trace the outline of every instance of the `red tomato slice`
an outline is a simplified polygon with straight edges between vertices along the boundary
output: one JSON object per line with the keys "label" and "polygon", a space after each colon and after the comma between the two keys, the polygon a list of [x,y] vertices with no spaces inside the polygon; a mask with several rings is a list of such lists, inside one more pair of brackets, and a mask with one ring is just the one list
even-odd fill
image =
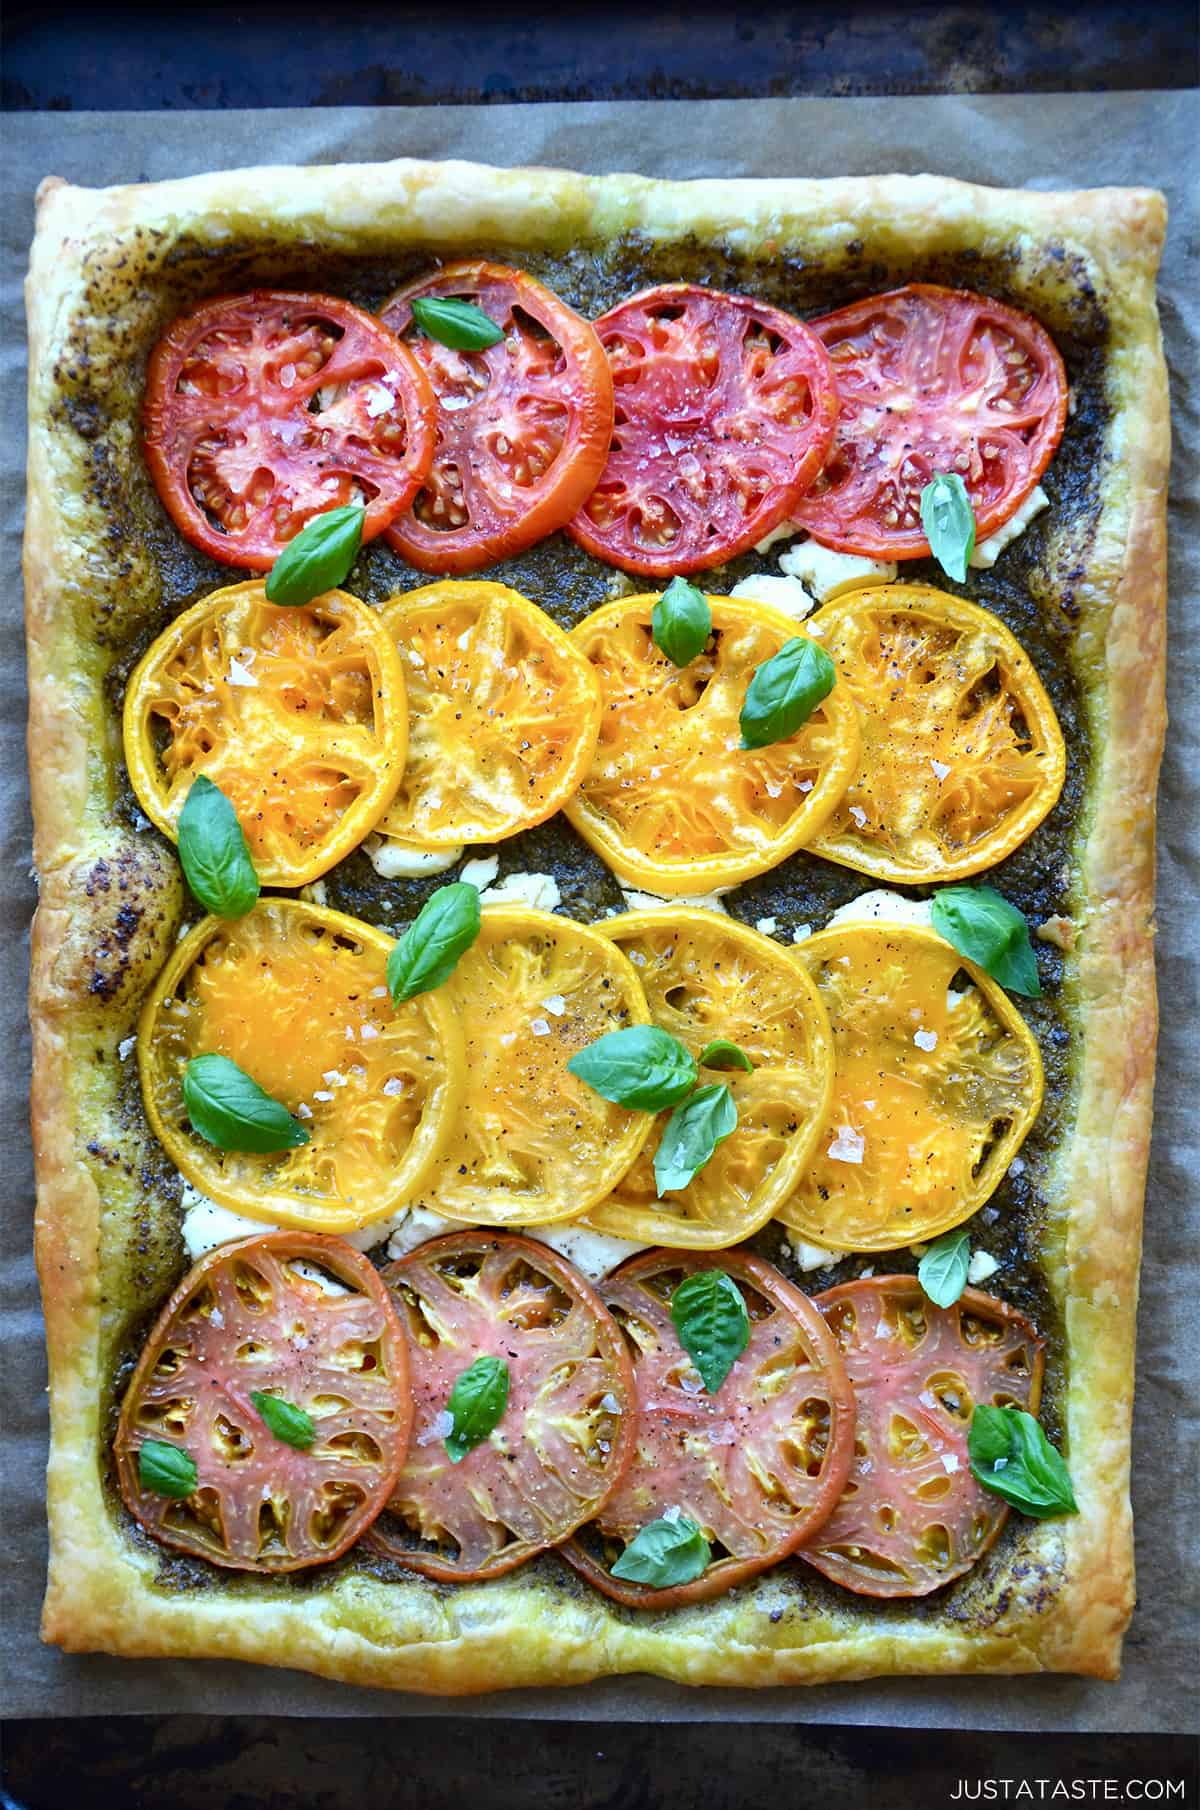
{"label": "red tomato slice", "polygon": [[[634,1375],[620,1335],[595,1292],[572,1265],[545,1246],[521,1237],[466,1230],[428,1242],[383,1273],[410,1334],[416,1414],[414,1443],[386,1513],[371,1531],[370,1545],[411,1569],[440,1580],[464,1581],[500,1575],[562,1539],[599,1510],[627,1463],[633,1440]],[[504,1413],[493,1432],[453,1464],[445,1448],[449,1397],[459,1375],[483,1355],[499,1358],[509,1367],[510,1387]]]}
{"label": "red tomato slice", "polygon": [[[223,1567],[284,1573],[334,1559],[357,1539],[385,1503],[403,1464],[412,1416],[405,1337],[373,1265],[338,1238],[280,1230],[214,1249],[193,1267],[168,1300],[146,1343],[123,1402],[115,1445],[120,1490],[129,1509],[155,1538]],[[138,1450],[149,1439],[185,1448],[197,1467],[197,1490],[184,1500],[151,1493],[139,1483]],[[250,1398],[256,1391],[279,1397],[313,1417],[317,1438],[308,1449],[297,1449],[272,1434]]]}
{"label": "red tomato slice", "polygon": [[830,548],[894,560],[923,558],[931,552],[920,523],[920,493],[936,474],[961,474],[975,510],[979,541],[1008,521],[1037,483],[1059,444],[1067,413],[1068,387],[1062,359],[1046,331],[1030,316],[985,297],[932,285],[917,284],[859,302],[811,323],[831,357],[841,403],[834,442],[823,471],[790,518]]}
{"label": "red tomato slice", "polygon": [[857,1281],[831,1288],[815,1300],[837,1337],[858,1402],[854,1463],[843,1498],[819,1534],[799,1555],[829,1578],[860,1594],[883,1597],[921,1597],[966,1572],[994,1542],[1009,1512],[1004,1500],[977,1485],[969,1469],[967,1434],[974,1404],[1015,1405],[1035,1415],[1040,1401],[1044,1346],[1031,1322],[1004,1302],[969,1288],[949,1310],[928,1301],[915,1277],[898,1275]]}
{"label": "red tomato slice", "polygon": [[[591,492],[605,463],[613,424],[612,382],[602,347],[593,327],[549,290],[519,269],[480,261],[454,264],[403,288],[380,310],[383,321],[402,339],[427,374],[437,400],[437,441],[430,472],[411,506],[388,530],[389,542],[418,569],[443,575],[469,572],[517,553],[565,525]],[[425,335],[413,324],[412,301],[426,296],[470,301],[504,331],[504,340],[482,351],[456,351]]]}
{"label": "red tomato slice", "polygon": [[[634,1359],[637,1393],[636,1446],[629,1468],[597,1518],[596,1528],[564,1545],[564,1557],[604,1594],[629,1605],[660,1608],[709,1599],[782,1559],[819,1529],[833,1510],[848,1476],[853,1452],[854,1397],[835,1342],[813,1304],[769,1263],[739,1251],[688,1254],[658,1249],[630,1259],[600,1285],[600,1294],[626,1334]],[[751,1320],[750,1342],[714,1396],[708,1394],[679,1341],[670,1316],[670,1296],[686,1274],[718,1266],[742,1290]],[[713,1549],[714,1560],[699,1578],[687,1583],[658,1589],[613,1578],[606,1563],[644,1527],[675,1508],[699,1526]]]}
{"label": "red tomato slice", "polygon": [[435,405],[427,380],[412,356],[371,316],[344,301],[321,295],[260,291],[212,300],[179,317],[156,346],[149,362],[144,415],[145,456],[165,506],[183,535],[224,564],[267,571],[290,539],[317,513],[358,500],[366,504],[363,540],[369,540],[411,501],[427,471],[433,453]]}
{"label": "red tomato slice", "polygon": [[569,527],[574,538],[595,556],[639,574],[664,577],[713,567],[748,549],[790,515],[818,475],[830,445],[838,408],[834,378],[825,351],[805,324],[763,302],[680,283],[654,288],[616,306],[595,323],[613,372],[616,412],[611,451],[596,489]]}

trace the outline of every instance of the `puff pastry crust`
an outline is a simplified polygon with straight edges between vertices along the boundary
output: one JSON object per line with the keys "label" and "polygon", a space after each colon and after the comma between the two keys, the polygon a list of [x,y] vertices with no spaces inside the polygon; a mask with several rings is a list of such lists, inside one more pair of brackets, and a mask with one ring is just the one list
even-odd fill
{"label": "puff pastry crust", "polygon": [[[1128,1478],[1138,1264],[1156,1029],[1152,940],[1155,784],[1164,726],[1166,383],[1153,294],[1166,208],[1154,191],[1013,192],[929,178],[681,182],[403,161],[390,164],[245,171],[101,192],[43,183],[27,293],[31,344],[29,500],[25,558],[31,702],[30,753],[41,897],[32,938],[33,1127],[38,1171],[37,1246],[51,1363],[50,1570],[42,1634],[65,1648],[139,1656],[217,1656],[288,1665],[361,1684],[442,1693],[568,1683],[637,1670],[697,1684],[787,1685],[901,1674],[1062,1671],[1114,1677],[1134,1592]],[[153,617],[164,550],[137,469],[136,404],[99,422],[88,398],[140,356],[189,294],[247,287],[276,240],[307,252],[316,289],[329,258],[384,259],[409,246],[444,255],[473,245],[560,249],[619,241],[822,259],[835,273],[851,255],[890,271],[935,272],[949,254],[1002,260],[1013,297],[1105,313],[1104,418],[1088,544],[1072,571],[1073,655],[1093,751],[1069,862],[1075,942],[1065,961],[1075,1072],[1051,1168],[1040,1263],[1063,1326],[1062,1425],[1081,1513],[1027,1526],[992,1580],[952,1614],[917,1604],[787,1597],[769,1576],[717,1602],[653,1616],[630,1613],[569,1582],[553,1556],[490,1584],[447,1588],[340,1568],[304,1581],[220,1579],[192,1588],[123,1521],[105,1470],[117,1353],[163,1292],[179,1239],[147,1203],[160,1165],[118,1053],[144,987],[178,930],[182,891],[173,855],[113,809],[123,780],[108,671],[134,596]]]}

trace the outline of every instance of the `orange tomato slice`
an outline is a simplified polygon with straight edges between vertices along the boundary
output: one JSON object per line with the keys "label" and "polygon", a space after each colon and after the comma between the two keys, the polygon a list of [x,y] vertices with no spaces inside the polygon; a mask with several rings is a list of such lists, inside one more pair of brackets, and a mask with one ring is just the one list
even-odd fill
{"label": "orange tomato slice", "polygon": [[707,650],[680,669],[652,641],[651,618],[657,596],[623,598],[590,614],[571,633],[601,680],[603,711],[597,755],[578,792],[564,807],[573,825],[624,882],[667,897],[729,886],[766,871],[816,836],[837,805],[858,764],[859,736],[857,712],[846,688],[838,684],[794,735],[763,749],[742,750],[738,717],[753,673],[802,630],[785,615],[748,598],[709,597],[714,633]]}
{"label": "orange tomato slice", "polygon": [[895,584],[857,588],[825,606],[808,622],[809,631],[831,655],[860,713],[862,749],[858,771],[828,821],[810,841],[814,853],[881,879],[917,884],[963,878],[1001,861],[1027,838],[1057,802],[1065,777],[1065,747],[1054,709],[1025,651],[999,619],[985,609],[927,586]]}
{"label": "orange tomato slice", "polygon": [[795,955],[815,982],[828,1010],[834,1040],[834,1078],[830,1112],[812,1160],[777,1216],[804,1238],[831,1250],[887,1251],[936,1236],[966,1220],[992,1194],[1036,1117],[1043,1093],[1043,1070],[1036,1039],[1001,987],[930,929],[856,921],[818,933],[797,947]]}
{"label": "orange tomato slice", "polygon": [[[136,1048],[149,1123],[172,1162],[204,1195],[241,1214],[303,1230],[344,1233],[386,1217],[409,1200],[441,1153],[460,1105],[463,1083],[462,1037],[456,1016],[440,991],[421,995],[395,1008],[384,978],[392,938],[350,917],[296,900],[267,898],[240,920],[204,919],[175,949],[143,1007]],[[298,1149],[262,1154],[225,1151],[206,1141],[190,1125],[181,1089],[186,1061],[204,1052],[225,1055],[304,1123],[311,1141]]]}
{"label": "orange tomato slice", "polygon": [[222,589],[186,611],[157,638],[132,675],[124,702],[124,746],[131,783],[146,814],[171,839],[193,780],[202,773],[223,791],[235,808],[261,882],[271,886],[301,886],[322,876],[366,836],[388,805],[405,767],[407,716],[403,670],[390,636],[377,613],[347,593],[333,590],[300,608],[267,603],[263,582],[249,581]]}
{"label": "orange tomato slice", "polygon": [[464,953],[443,991],[459,1012],[465,1037],[466,1083],[464,1100],[442,1160],[415,1197],[413,1203],[456,1221],[497,1226],[533,1225],[578,1217],[606,1196],[645,1143],[653,1123],[652,1115],[612,1105],[566,1068],[571,1055],[608,1032],[649,1020],[648,1008],[634,968],[610,940],[595,929],[548,913],[500,906],[484,909],[479,939]]}
{"label": "orange tomato slice", "polygon": [[409,707],[409,758],[400,786],[377,827],[382,836],[416,848],[429,849],[500,840],[545,821],[576,790],[594,755],[601,710],[599,684],[585,658],[545,612],[511,589],[494,582],[447,580],[395,597],[384,606],[383,619],[398,648],[407,679]]}
{"label": "orange tomato slice", "polygon": [[738,1127],[685,1189],[659,1199],[652,1162],[670,1113],[656,1115],[653,1131],[633,1164],[608,1196],[588,1214],[588,1225],[608,1235],[681,1249],[718,1249],[740,1241],[767,1221],[790,1192],[813,1151],[827,1114],[833,1078],[833,1045],[826,1012],[818,992],[788,950],[733,920],[702,910],[674,907],[623,915],[598,927],[622,949],[636,968],[654,1022],[680,1040],[696,1059],[715,1038],[734,1041],[754,1063],[754,1071],[703,1069],[700,1082],[728,1084],[738,1111]]}

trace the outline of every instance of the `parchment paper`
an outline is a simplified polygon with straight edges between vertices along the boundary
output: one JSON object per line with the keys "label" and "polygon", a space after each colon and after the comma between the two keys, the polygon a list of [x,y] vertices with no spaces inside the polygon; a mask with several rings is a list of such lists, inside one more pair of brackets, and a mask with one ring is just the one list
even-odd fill
{"label": "parchment paper", "polygon": [[[12,1716],[167,1712],[522,1716],[554,1719],[771,1720],[1019,1729],[1188,1730],[1194,1722],[1197,1617],[1194,1592],[1197,1354],[1195,1206],[1199,1184],[1196,876],[1200,868],[1195,785],[1200,727],[1197,357],[1200,323],[1195,147],[1200,141],[1200,108],[1192,94],[637,103],[210,113],[9,115],[7,123],[0,358],[6,432],[0,438],[0,495],[8,581],[0,595],[0,926],[2,1227],[0,1387],[5,1431],[3,1650]],[[1141,1307],[1134,1474],[1140,1597],[1119,1686],[1064,1679],[916,1680],[757,1693],[690,1690],[639,1677],[557,1692],[504,1694],[463,1702],[354,1690],[298,1674],[229,1663],[157,1663],[65,1656],[38,1643],[36,1630],[44,1573],[45,1370],[30,1243],[33,1192],[27,1126],[28,1039],[24,1011],[31,888],[18,566],[22,494],[23,326],[19,302],[37,180],[51,172],[91,186],[253,164],[375,159],[404,154],[675,176],[934,172],[1020,187],[1151,184],[1168,191],[1173,218],[1160,293],[1173,381],[1177,456],[1173,475],[1171,704],[1173,724],[1161,798],[1159,975],[1164,1022]]]}

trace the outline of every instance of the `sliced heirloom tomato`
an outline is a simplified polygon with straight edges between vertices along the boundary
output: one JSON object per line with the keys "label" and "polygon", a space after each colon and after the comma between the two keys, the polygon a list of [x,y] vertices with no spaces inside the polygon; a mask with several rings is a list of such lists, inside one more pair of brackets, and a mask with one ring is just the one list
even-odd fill
{"label": "sliced heirloom tomato", "polygon": [[[592,1526],[564,1545],[562,1554],[595,1586],[620,1603],[658,1609],[709,1599],[781,1560],[818,1532],[832,1512],[848,1477],[853,1451],[855,1400],[836,1342],[810,1300],[771,1265],[743,1252],[723,1252],[719,1265],[743,1295],[750,1321],[749,1342],[714,1395],[708,1393],[677,1335],[669,1312],[672,1292],[685,1277],[712,1265],[703,1258],[657,1249],[631,1259],[599,1285],[599,1294],[625,1333],[633,1356],[637,1395],[635,1449],[625,1473]],[[702,1574],[691,1582],[652,1588],[613,1577],[608,1566],[645,1526],[676,1510],[699,1527],[715,1556]]]}
{"label": "sliced heirloom tomato", "polygon": [[221,789],[236,811],[261,882],[269,886],[299,886],[319,878],[363,840],[386,808],[405,767],[407,712],[402,664],[380,616],[346,592],[330,591],[301,609],[267,603],[262,581],[249,581],[220,590],[183,613],[154,642],[130,678],[124,705],[124,747],[131,781],[146,815],[172,839],[192,782],[201,773]]}
{"label": "sliced heirloom tomato", "polygon": [[383,622],[395,641],[408,676],[411,748],[401,785],[377,828],[382,835],[410,847],[435,848],[501,840],[544,821],[576,790],[594,755],[601,711],[599,683],[582,653],[545,613],[516,592],[493,582],[447,580],[395,597],[383,607]]}
{"label": "sliced heirloom tomato", "polygon": [[777,1216],[805,1238],[829,1250],[879,1251],[934,1237],[966,1220],[994,1192],[1038,1113],[1043,1093],[1043,1069],[1036,1039],[1002,988],[929,928],[863,921],[830,928],[798,945],[795,954],[817,985],[828,1011],[834,1040],[834,1082],[829,1117],[813,1158]]}
{"label": "sliced heirloom tomato", "polygon": [[1048,334],[1031,316],[981,295],[927,284],[916,284],[860,301],[810,324],[830,355],[841,405],[831,451],[815,484],[790,512],[790,519],[830,548],[893,561],[929,556],[930,549],[920,519],[920,493],[936,474],[961,475],[975,512],[978,540],[984,540],[1010,519],[1037,483],[1059,444],[1066,418],[1069,391],[1062,359]]}
{"label": "sliced heirloom tomato", "polygon": [[752,298],[676,283],[655,287],[618,304],[595,323],[612,370],[616,419],[608,459],[595,489],[569,527],[574,539],[598,558],[644,576],[667,577],[714,567],[747,550],[795,512],[796,505],[817,478],[832,440],[839,405],[830,360],[812,331],[796,318]]}
{"label": "sliced heirloom tomato", "polygon": [[[402,1469],[413,1417],[405,1336],[376,1270],[342,1240],[278,1231],[218,1247],[191,1269],[166,1303],[146,1343],[124,1398],[115,1444],[119,1484],[127,1507],[156,1539],[221,1566],[277,1574],[332,1560],[349,1547],[382,1509]],[[185,1451],[197,1470],[195,1489],[183,1498],[155,1493],[141,1482],[138,1451],[149,1440]],[[275,1436],[251,1397],[272,1395],[311,1418],[315,1438],[302,1448]]]}
{"label": "sliced heirloom tomato", "polygon": [[183,536],[225,564],[265,571],[312,516],[355,501],[364,504],[363,541],[371,540],[411,501],[428,471],[434,448],[435,404],[427,379],[414,358],[377,320],[347,302],[324,295],[262,290],[210,300],[175,319],[149,360],[143,418],[145,458],[164,504]]}
{"label": "sliced heirloom tomato", "polygon": [[[589,495],[607,458],[613,422],[613,386],[603,348],[592,326],[528,273],[499,264],[478,261],[452,264],[401,289],[379,313],[423,367],[437,400],[437,440],[430,469],[411,506],[387,531],[392,545],[417,568],[434,573],[464,573],[511,556],[565,525]],[[482,350],[457,350],[422,334],[413,317],[412,302],[429,298],[462,300],[481,310],[504,334],[499,342]]]}
{"label": "sliced heirloom tomato", "polygon": [[826,1012],[818,992],[786,949],[734,920],[704,910],[672,907],[621,916],[597,926],[625,952],[636,968],[655,1024],[676,1037],[697,1059],[711,1042],[723,1038],[739,1046],[753,1065],[753,1071],[704,1069],[701,1083],[725,1082],[737,1107],[738,1125],[684,1190],[659,1198],[652,1163],[670,1113],[662,1112],[636,1160],[605,1200],[589,1212],[587,1223],[600,1232],[632,1240],[695,1249],[717,1249],[746,1238],[769,1219],[789,1193],[812,1153],[827,1116],[833,1076],[833,1045]]}
{"label": "sliced heirloom tomato", "polygon": [[[410,1568],[444,1582],[495,1577],[565,1538],[600,1509],[626,1467],[634,1438],[634,1372],[621,1335],[594,1290],[565,1258],[528,1239],[471,1231],[430,1241],[383,1273],[410,1339],[415,1420],[413,1445],[385,1514],[372,1530],[370,1545]],[[479,1357],[492,1357],[506,1365],[510,1384],[504,1411],[494,1430],[453,1463],[446,1449],[448,1402],[458,1377]]]}
{"label": "sliced heirloom tomato", "polygon": [[831,1517],[798,1554],[833,1581],[860,1594],[881,1597],[922,1597],[969,1570],[995,1540],[1008,1515],[1008,1504],[976,1483],[970,1469],[967,1434],[975,1405],[1016,1406],[1036,1416],[1041,1394],[1044,1345],[1030,1321],[1002,1301],[969,1288],[948,1310],[929,1302],[915,1277],[900,1275],[858,1280],[830,1289],[816,1299],[840,1346],[858,1404],[853,1460],[845,1491]]}
{"label": "sliced heirloom tomato", "polygon": [[442,990],[459,1015],[465,1035],[465,1096],[442,1159],[413,1197],[413,1203],[442,1216],[471,1224],[522,1226],[576,1218],[606,1196],[637,1155],[654,1125],[651,1115],[611,1104],[566,1068],[577,1050],[612,1031],[648,1021],[648,1009],[635,970],[624,955],[596,929],[547,913],[491,905],[483,910],[480,933]]}
{"label": "sliced heirloom tomato", "polygon": [[664,896],[701,893],[766,872],[816,835],[832,813],[857,767],[860,743],[857,711],[845,687],[836,685],[795,734],[760,749],[742,749],[739,716],[754,672],[801,632],[792,618],[747,598],[708,597],[714,631],[704,652],[680,668],[652,640],[655,595],[628,597],[598,609],[576,626],[571,638],[588,659],[600,680],[603,708],[597,754],[579,789],[564,807],[572,824],[624,882]]}
{"label": "sliced heirloom tomato", "polygon": [[821,609],[806,626],[833,659],[859,713],[863,745],[857,774],[824,827],[810,842],[814,853],[882,879],[912,884],[940,883],[978,873],[1012,853],[1048,814],[1062,791],[1066,762],[1064,740],[1052,705],[1024,648],[997,618],[986,610],[925,585],[882,585],[856,590]]}
{"label": "sliced heirloom tomato", "polygon": [[[464,1083],[462,1032],[443,992],[424,993],[396,1008],[387,992],[386,966],[393,939],[352,917],[292,899],[266,898],[240,920],[205,919],[176,947],[148,997],[139,1023],[137,1052],[144,1100],[151,1126],[171,1161],[202,1193],[239,1214],[309,1230],[347,1232],[391,1215],[419,1188],[446,1144],[460,1107]],[[200,1136],[190,1123],[181,1085],[186,1063],[202,1053],[226,1056],[303,1123],[310,1140],[302,1147],[261,1154],[220,1149]]]}

